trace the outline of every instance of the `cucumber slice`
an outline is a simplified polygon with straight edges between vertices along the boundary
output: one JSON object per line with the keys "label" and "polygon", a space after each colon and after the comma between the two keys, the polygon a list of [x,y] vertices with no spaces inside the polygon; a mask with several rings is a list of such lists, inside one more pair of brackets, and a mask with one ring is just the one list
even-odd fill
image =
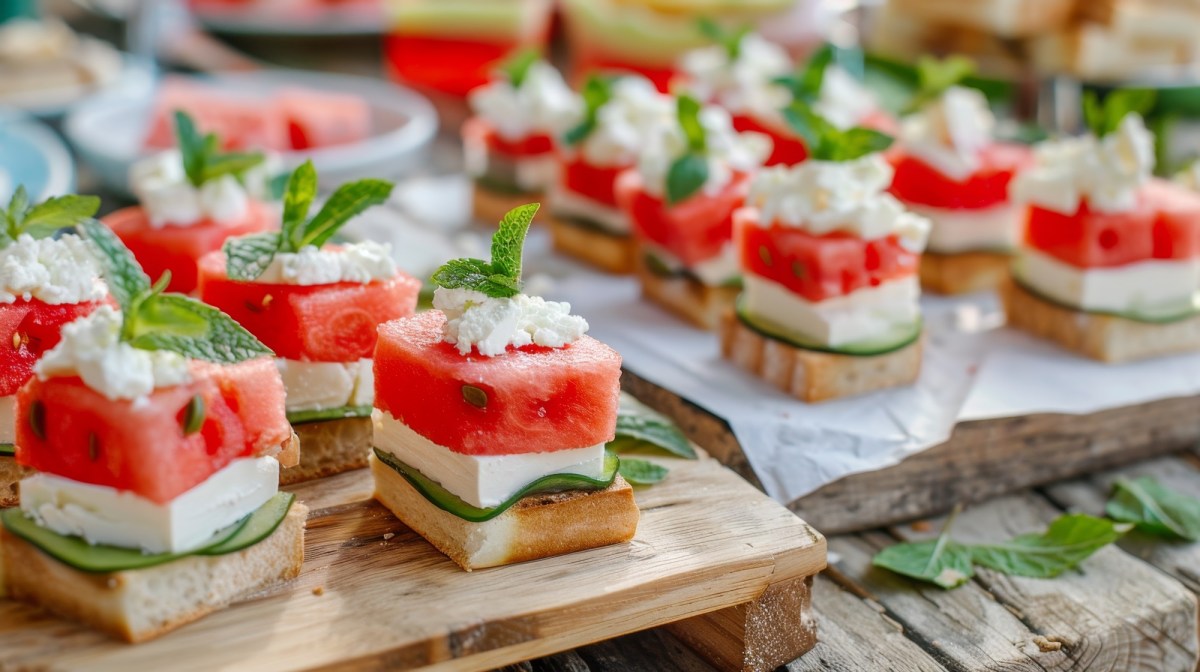
{"label": "cucumber slice", "polygon": [[287,412],[286,417],[292,425],[312,422],[351,418],[369,417],[373,410],[373,406],[346,406],[327,409]]}
{"label": "cucumber slice", "polygon": [[[707,284],[687,268],[676,268],[652,252],[646,252],[644,259],[647,269],[654,275],[665,278],[686,278],[700,284]],[[743,285],[743,278],[739,275],[727,279],[715,286],[719,288],[741,289]]]}
{"label": "cucumber slice", "polygon": [[195,555],[215,556],[236,552],[254,545],[270,536],[278,527],[286,517],[295,499],[294,494],[280,491],[249,516],[234,534],[217,543],[194,552]]}
{"label": "cucumber slice", "polygon": [[555,213],[555,218],[561,223],[569,225],[590,232],[619,239],[626,239],[632,235],[628,233],[617,233],[592,220],[582,216],[559,214]]}
{"label": "cucumber slice", "polygon": [[747,313],[743,308],[740,296],[736,304],[736,313],[741,322],[749,328],[768,338],[781,341],[796,347],[815,351],[854,356],[874,356],[886,354],[903,348],[915,342],[921,336],[923,323],[921,318],[912,323],[894,325],[885,335],[832,347],[790,333],[785,329]]}
{"label": "cucumber slice", "polygon": [[11,456],[15,455],[15,446],[10,443],[0,443],[0,456]]}
{"label": "cucumber slice", "polygon": [[1050,297],[1036,289],[1023,279],[1015,266],[1012,275],[1014,282],[1024,290],[1046,302],[1072,311],[1117,317],[1137,322],[1153,324],[1164,324],[1181,321],[1200,315],[1200,292],[1195,293],[1190,302],[1183,301],[1159,306],[1140,308],[1128,311],[1115,311],[1087,310]]}
{"label": "cucumber slice", "polygon": [[136,549],[103,545],[92,545],[80,537],[61,535],[38,525],[17,507],[0,512],[0,521],[11,532],[60,562],[78,570],[91,573],[106,573],[152,567],[193,555],[218,555],[240,550],[260,541],[273,532],[286,515],[294,498],[293,494],[280,492],[252,514],[220,531],[197,549],[188,552],[148,554]]}
{"label": "cucumber slice", "polygon": [[441,509],[470,522],[481,523],[500,515],[526,496],[574,490],[599,490],[609,487],[615,478],[619,465],[619,459],[613,452],[605,451],[604,476],[599,480],[576,474],[553,474],[537,479],[498,506],[490,508],[481,508],[470,505],[415,469],[405,464],[389,453],[376,448],[374,452],[377,458],[402,476],[431,503]]}

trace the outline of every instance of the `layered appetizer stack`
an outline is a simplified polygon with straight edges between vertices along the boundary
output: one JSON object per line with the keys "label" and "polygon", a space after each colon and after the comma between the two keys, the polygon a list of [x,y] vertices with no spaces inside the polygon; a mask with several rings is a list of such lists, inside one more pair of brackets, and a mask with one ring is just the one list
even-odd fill
{"label": "layered appetizer stack", "polygon": [[762,170],[751,183],[748,207],[735,213],[734,238],[743,275],[743,290],[735,310],[725,313],[720,337],[724,356],[803,401],[816,402],[914,382],[919,372],[921,358],[918,262],[929,231],[929,221],[906,211],[886,190],[893,172],[881,153],[892,141],[887,135],[865,128],[841,130],[806,108],[797,106],[790,111],[809,130],[807,140],[813,154],[807,162],[791,168],[779,166]]}
{"label": "layered appetizer stack", "polygon": [[1015,179],[1012,195],[1026,207],[1026,234],[1013,269],[1013,280],[1001,290],[1009,323],[1093,358],[1113,363],[1200,349],[1200,196],[1179,185],[1151,178],[1154,162],[1154,139],[1138,114],[1151,106],[1153,98],[1144,92],[1124,91],[1111,94],[1101,103],[1094,97],[1086,97],[1084,110],[1090,135],[1046,142],[1036,148],[1036,165]]}
{"label": "layered appetizer stack", "polygon": [[63,22],[53,19],[41,20],[19,18],[0,23],[0,102],[51,104],[68,102],[117,80],[122,72],[122,55],[109,44],[95,38],[78,35]]}
{"label": "layered appetizer stack", "polygon": [[91,221],[82,225],[105,269],[105,278],[119,309],[104,305],[62,328],[62,340],[35,365],[36,376],[17,392],[16,461],[40,472],[21,480],[21,507],[0,513],[4,578],[12,595],[133,642],[151,638],[205,615],[239,597],[298,574],[303,558],[305,507],[278,490],[279,467],[296,463],[297,443],[283,412],[284,387],[266,348],[224,314],[185,296],[165,293],[163,279],[153,285],[129,253],[104,225]]}
{"label": "layered appetizer stack", "polygon": [[635,168],[622,173],[617,184],[617,197],[625,215],[634,227],[638,247],[637,269],[644,295],[701,328],[716,329],[721,313],[729,307],[740,286],[738,264],[731,238],[733,214],[746,198],[752,172],[758,168],[770,150],[770,139],[758,134],[739,134],[734,130],[729,113],[716,106],[704,106],[688,96],[677,98],[675,123],[654,128]]}
{"label": "layered appetizer stack", "polygon": [[587,322],[570,314],[570,305],[521,294],[522,246],[538,206],[530,204],[508,213],[493,238],[491,260],[459,259],[448,263],[435,274],[434,310],[381,325],[375,357],[376,406],[380,411],[371,466],[376,486],[376,498],[405,523],[466,570],[501,565],[627,541],[635,534],[639,514],[630,485],[617,473],[618,459],[604,448],[616,433],[621,357],[605,345],[585,335]]}
{"label": "layered appetizer stack", "polygon": [[30,202],[23,187],[18,187],[8,206],[0,211],[0,336],[4,345],[0,350],[0,508],[17,504],[17,483],[27,470],[13,458],[17,421],[17,391],[33,376],[35,364],[44,353],[58,344],[63,326],[92,312],[109,301],[107,288],[101,277],[101,271],[87,243],[76,235],[68,234],[52,238],[61,228],[74,226],[94,215],[100,204],[98,197],[64,196],[36,204]]}
{"label": "layered appetizer stack", "polygon": [[1009,200],[1008,190],[1013,176],[1032,162],[1031,152],[1025,147],[993,140],[994,117],[981,91],[957,85],[974,67],[966,59],[952,58],[941,62],[927,57],[918,64],[920,90],[911,107],[915,111],[903,120],[900,146],[889,154],[895,170],[890,191],[912,211],[928,218],[933,224],[926,253],[922,257],[920,273],[923,288],[943,294],[956,294],[996,288],[1008,276],[1008,269],[1021,234],[1023,210]]}
{"label": "layered appetizer stack", "polygon": [[270,347],[287,390],[286,414],[302,438],[304,449],[299,467],[284,473],[287,484],[366,466],[372,435],[371,415],[375,389],[372,362],[379,324],[414,313],[421,283],[396,269],[390,246],[369,241],[340,245],[328,243],[343,224],[367,208],[385,202],[393,189],[390,182],[367,179],[340,186],[315,215],[308,214],[317,192],[317,175],[310,161],[295,169],[286,186],[281,230],[228,239],[222,249],[200,259],[199,297],[225,312]]}

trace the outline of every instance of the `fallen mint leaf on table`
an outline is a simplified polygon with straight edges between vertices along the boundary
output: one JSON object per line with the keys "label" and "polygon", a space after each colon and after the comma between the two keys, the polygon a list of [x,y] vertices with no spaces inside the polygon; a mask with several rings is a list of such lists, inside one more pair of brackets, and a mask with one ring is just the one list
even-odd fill
{"label": "fallen mint leaf on table", "polygon": [[970,549],[966,546],[951,540],[949,534],[959,510],[955,510],[947,520],[938,537],[933,540],[896,544],[881,551],[873,558],[873,565],[912,578],[935,584],[944,589],[952,589],[968,581],[974,574]]}
{"label": "fallen mint leaf on table", "polygon": [[1115,482],[1112,496],[1106,506],[1106,514],[1115,520],[1132,524],[1141,531],[1156,535],[1193,541],[1200,540],[1200,499],[1169,489],[1150,476],[1131,480],[1122,478]]}
{"label": "fallen mint leaf on table", "polygon": [[1021,535],[1003,544],[971,546],[971,556],[974,563],[1006,574],[1037,578],[1052,578],[1077,565],[1100,549],[1116,541],[1130,529],[1131,525],[1083,514],[1066,514],[1052,521],[1045,532]]}
{"label": "fallen mint leaf on table", "polygon": [[669,471],[667,468],[661,466],[645,460],[621,458],[619,468],[619,472],[624,479],[634,485],[652,485],[660,482],[665,479]]}
{"label": "fallen mint leaf on table", "polygon": [[615,439],[608,444],[608,448],[615,452],[620,452],[650,448],[664,451],[678,457],[695,460],[697,456],[689,440],[670,419],[645,405],[627,393],[621,392]]}

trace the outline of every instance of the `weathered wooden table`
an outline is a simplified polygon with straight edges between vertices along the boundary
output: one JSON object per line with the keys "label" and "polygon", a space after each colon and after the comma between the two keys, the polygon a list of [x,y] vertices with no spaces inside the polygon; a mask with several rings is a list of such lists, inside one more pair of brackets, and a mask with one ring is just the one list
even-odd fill
{"label": "weathered wooden table", "polygon": [[[829,538],[830,569],[816,580],[813,598],[820,642],[809,654],[787,666],[788,672],[846,671],[1059,671],[1078,670],[1190,672],[1197,669],[1197,595],[1200,590],[1200,544],[1167,542],[1132,532],[1116,545],[1101,550],[1076,571],[1051,580],[1009,577],[981,568],[973,581],[951,592],[925,585],[870,567],[872,554],[895,541],[936,535],[941,520],[932,520],[881,530]],[[996,541],[1039,528],[1066,509],[1100,515],[1115,477],[1153,475],[1169,487],[1200,497],[1200,458],[1190,452],[1180,454],[1000,498],[967,509],[955,523],[955,536],[966,541]],[[672,672],[707,672],[713,669],[666,632],[652,630],[508,668],[533,672]]]}

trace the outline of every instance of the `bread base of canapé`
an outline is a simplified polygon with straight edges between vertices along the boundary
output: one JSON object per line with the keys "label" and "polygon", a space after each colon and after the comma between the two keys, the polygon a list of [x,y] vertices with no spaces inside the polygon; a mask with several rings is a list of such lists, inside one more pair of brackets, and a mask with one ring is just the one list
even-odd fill
{"label": "bread base of canap\u00e9", "polygon": [[369,417],[360,417],[302,423],[293,426],[301,446],[299,465],[280,471],[280,481],[283,486],[329,476],[367,466],[367,458],[373,447],[373,420]]}
{"label": "bread base of canap\u00e9", "polygon": [[995,289],[1008,277],[1012,256],[1004,253],[990,252],[967,252],[951,254],[931,253],[927,251],[921,255],[920,266],[920,281],[923,289],[937,294],[950,295],[964,294]]}
{"label": "bread base of canap\u00e9", "polygon": [[593,229],[550,215],[549,221],[553,244],[555,250],[606,272],[616,274],[629,274],[634,271],[637,249],[633,237],[613,234]]}
{"label": "bread base of canap\u00e9", "polygon": [[[473,184],[473,216],[476,221],[494,229],[509,211],[520,206],[536,202],[544,202],[545,198],[542,194],[522,194],[506,193],[492,190],[478,184]],[[544,221],[543,208],[535,218],[535,222]]]}
{"label": "bread base of canap\u00e9", "polygon": [[712,287],[687,276],[664,276],[654,273],[646,264],[643,257],[639,255],[637,273],[644,297],[703,330],[716,330],[720,324],[722,315],[732,307],[741,290],[735,287]]}
{"label": "bread base of canap\u00e9", "polygon": [[1126,362],[1191,351],[1200,350],[1200,316],[1167,323],[1146,323],[1115,316],[1078,311],[1048,301],[1034,294],[1010,279],[1001,285],[1000,294],[1006,313],[1009,326],[1020,329],[1057,343],[1068,349],[1097,360],[1112,363]]}
{"label": "bread base of canap\u00e9", "polygon": [[0,548],[9,596],[82,623],[132,643],[152,639],[224,607],[237,600],[299,574],[304,558],[304,531],[307,508],[296,501],[277,529],[269,537],[241,551],[219,556],[191,556],[148,568],[107,573],[82,572],[61,563],[0,526]]}
{"label": "bread base of canap\u00e9", "polygon": [[967,27],[1007,37],[1014,37],[1054,31],[1064,26],[1071,15],[1076,3],[1066,0],[971,0],[967,2],[947,2],[943,0],[902,0],[893,4],[894,9],[925,20]]}
{"label": "bread base of canap\u00e9", "polygon": [[888,353],[868,356],[848,355],[809,350],[767,337],[748,327],[738,318],[732,309],[722,316],[720,335],[723,356],[794,397],[809,403],[826,401],[914,383],[919,375],[922,357],[922,339]]}
{"label": "bread base of canap\u00e9", "polygon": [[372,455],[369,460],[375,481],[375,498],[401,521],[466,571],[511,564],[625,542],[633,539],[640,516],[631,487],[619,474],[607,489],[596,491],[574,491],[525,497],[499,516],[481,523],[469,522],[435,506],[411,485],[404,477]]}
{"label": "bread base of canap\u00e9", "polygon": [[19,505],[19,480],[35,472],[31,468],[20,466],[13,456],[0,456],[0,508],[7,508]]}

